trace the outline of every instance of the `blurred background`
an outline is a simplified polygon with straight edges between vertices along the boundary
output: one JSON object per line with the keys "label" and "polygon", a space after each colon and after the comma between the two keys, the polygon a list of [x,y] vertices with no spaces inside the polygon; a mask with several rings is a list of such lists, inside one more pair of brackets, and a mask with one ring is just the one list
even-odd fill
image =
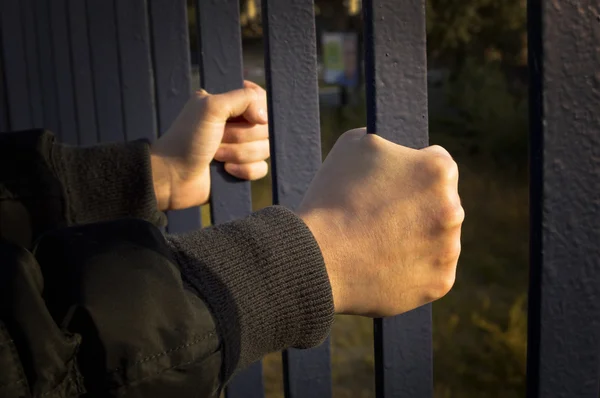
{"label": "blurred background", "polygon": [[[447,296],[433,304],[434,385],[436,398],[521,397],[525,395],[528,261],[527,69],[526,0],[427,0],[428,67],[430,142],[447,148],[459,164],[461,175],[459,191],[467,214],[463,229],[463,248],[455,287]],[[366,117],[361,55],[363,27],[360,0],[315,0],[315,9],[319,59],[322,149],[324,158],[340,134],[349,129],[366,125]],[[333,392],[335,397],[374,397],[374,366],[372,320],[340,315],[335,322],[332,337]],[[240,0],[245,78],[265,85],[260,0]],[[264,361],[265,387],[269,398],[282,397],[281,354],[272,354]],[[259,209],[271,204],[270,178],[253,183],[253,206]],[[190,32],[195,32],[193,1],[189,1]],[[193,62],[196,58],[196,36],[190,36]],[[203,208],[203,220],[210,221],[208,208]]]}

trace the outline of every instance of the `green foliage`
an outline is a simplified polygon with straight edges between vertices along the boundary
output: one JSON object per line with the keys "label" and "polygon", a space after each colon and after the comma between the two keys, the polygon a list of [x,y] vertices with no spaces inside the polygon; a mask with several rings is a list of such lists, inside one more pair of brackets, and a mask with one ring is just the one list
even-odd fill
{"label": "green foliage", "polygon": [[451,116],[432,117],[432,135],[439,129],[447,136],[442,138],[449,147],[477,158],[477,162],[490,161],[509,172],[522,174],[527,161],[528,130],[527,93],[526,88],[516,84],[510,88],[506,76],[497,62],[477,63],[469,58],[456,78],[447,82],[445,89],[446,104],[452,111]]}
{"label": "green foliage", "polygon": [[434,61],[438,61],[451,66],[461,65],[463,60],[467,57],[473,57],[480,61],[494,59],[500,59],[508,65],[523,65],[525,61],[526,33],[526,0],[427,0],[427,17],[428,45],[430,56]]}

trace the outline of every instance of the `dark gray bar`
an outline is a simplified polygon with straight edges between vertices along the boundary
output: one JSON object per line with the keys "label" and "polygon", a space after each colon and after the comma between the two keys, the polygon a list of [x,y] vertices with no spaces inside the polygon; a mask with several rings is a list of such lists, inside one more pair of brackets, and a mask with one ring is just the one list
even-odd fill
{"label": "dark gray bar", "polygon": [[37,36],[38,42],[39,64],[42,92],[43,114],[44,127],[53,132],[60,139],[61,135],[59,119],[58,100],[56,81],[56,75],[50,21],[50,16],[48,0],[34,0],[34,10],[36,27],[35,31]]}
{"label": "dark gray bar", "polygon": [[[239,17],[239,2],[235,0],[224,0],[219,2],[203,1],[197,1],[198,16],[199,58],[202,87],[211,94],[221,93],[241,88],[243,84],[241,37]],[[212,192],[211,211],[212,223],[219,224],[247,216],[251,211],[250,183],[236,179],[224,171],[223,163],[215,162],[211,167]]]}
{"label": "dark gray bar", "polygon": [[7,101],[7,94],[5,84],[5,79],[4,66],[2,44],[2,32],[0,29],[0,132],[8,132],[10,129],[10,123],[8,114]]}
{"label": "dark gray bar", "polygon": [[600,352],[600,194],[600,50],[600,4],[595,0],[583,0],[575,2],[560,2],[545,0],[530,0],[528,9],[530,86],[531,173],[530,196],[531,227],[528,358],[528,398],[555,398],[562,397],[597,398],[599,394]]}
{"label": "dark gray bar", "polygon": [[[265,65],[269,98],[269,107],[272,175],[273,179],[273,202],[294,209],[298,206],[313,177],[321,164],[318,81],[314,8],[312,0],[263,0],[263,24],[265,35]],[[332,397],[330,346],[329,338],[323,345],[310,350],[289,349],[283,354],[285,395],[289,398],[312,397]]]}
{"label": "dark gray bar", "polygon": [[84,146],[92,145],[98,142],[98,133],[96,115],[94,86],[91,62],[90,43],[88,17],[86,1],[76,0],[68,0],[68,6],[70,33],[73,79],[75,90],[75,103],[79,141],[80,144]]}
{"label": "dark gray bar", "polygon": [[[186,0],[148,0],[152,49],[155,77],[154,75],[159,137],[167,131],[189,98],[191,91],[191,73]],[[184,210],[168,212],[169,221],[168,228],[169,233],[176,233],[194,230],[201,228],[201,216],[199,207]]]}
{"label": "dark gray bar", "polygon": [[116,1],[117,25],[121,73],[122,79],[122,92],[124,111],[125,133],[127,139],[132,140],[142,138],[153,140],[157,138],[156,114],[154,105],[153,72],[151,60],[148,15],[146,0]]}
{"label": "dark gray bar", "polygon": [[[365,79],[367,94],[367,127],[369,133],[376,133],[387,139],[402,145],[417,148],[425,147],[428,142],[427,84],[426,79],[427,68],[426,55],[425,0],[364,0],[363,5],[365,28]],[[376,397],[433,397],[431,306],[427,305],[400,316],[374,320],[376,380]]]}
{"label": "dark gray bar", "polygon": [[[225,0],[217,2],[202,0],[197,0],[198,42],[199,65],[201,86],[211,94],[218,94],[243,87],[242,54],[238,0]],[[252,207],[250,187],[249,182],[239,180],[226,173],[222,163],[214,162],[211,166],[211,216],[213,224],[218,224],[245,217],[251,213]],[[261,362],[256,362],[236,375],[227,386],[226,397],[231,398],[241,397],[260,398],[264,396],[263,388],[262,367]]]}
{"label": "dark gray bar", "polygon": [[87,5],[90,41],[90,45],[95,92],[97,119],[99,138],[101,142],[114,142],[123,141],[125,137],[123,121],[123,107],[121,93],[122,88],[120,80],[119,57],[116,26],[116,15],[113,1],[101,0],[87,0]]}
{"label": "dark gray bar", "polygon": [[55,76],[57,91],[60,131],[60,136],[63,142],[74,145],[78,144],[78,140],[74,94],[73,77],[71,65],[71,53],[68,27],[67,8],[66,0],[50,0],[48,4],[52,42],[55,65]]}
{"label": "dark gray bar", "polygon": [[40,128],[44,127],[43,114],[43,109],[40,72],[40,61],[38,58],[38,48],[34,10],[34,0],[21,0],[22,24],[22,29],[25,46],[25,52],[27,68],[29,98],[31,110],[31,128]]}
{"label": "dark gray bar", "polygon": [[2,31],[2,45],[4,64],[6,91],[7,89],[8,107],[12,130],[18,130],[27,129],[32,127],[32,118],[31,105],[29,100],[28,83],[25,48],[25,40],[23,36],[21,13],[21,0],[4,0],[0,2],[0,28]]}

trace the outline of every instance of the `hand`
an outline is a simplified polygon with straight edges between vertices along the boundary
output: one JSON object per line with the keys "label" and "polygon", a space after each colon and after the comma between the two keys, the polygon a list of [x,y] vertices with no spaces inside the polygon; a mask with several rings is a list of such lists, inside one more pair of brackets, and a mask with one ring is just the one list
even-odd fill
{"label": "hand", "polygon": [[211,95],[202,90],[193,95],[170,128],[151,148],[151,155],[154,185],[159,208],[163,210],[171,210],[182,209],[207,203],[210,193],[210,178],[209,165],[213,159],[225,163],[225,170],[230,174],[241,179],[254,180],[262,178],[267,174],[268,166],[265,161],[269,156],[268,126],[266,92],[259,85],[245,81],[244,88],[217,95]]}
{"label": "hand", "polygon": [[354,130],[344,134],[337,142],[312,182],[297,213],[313,233],[322,250],[332,287],[336,312],[341,313],[376,317],[397,315],[435,300],[445,295],[453,286],[460,249],[460,233],[464,215],[458,193],[458,168],[450,155],[442,147],[434,146],[419,150],[403,147],[361,130]]}

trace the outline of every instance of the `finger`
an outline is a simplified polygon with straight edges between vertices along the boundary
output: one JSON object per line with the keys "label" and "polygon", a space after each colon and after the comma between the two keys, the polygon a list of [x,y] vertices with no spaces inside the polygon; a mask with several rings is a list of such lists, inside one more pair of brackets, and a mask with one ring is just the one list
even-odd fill
{"label": "finger", "polygon": [[229,163],[225,163],[225,170],[230,174],[238,178],[246,180],[256,180],[262,178],[266,176],[268,172],[268,165],[264,160],[259,162],[243,164]]}
{"label": "finger", "polygon": [[222,142],[225,143],[240,143],[268,139],[268,135],[269,133],[267,125],[250,125],[246,123],[227,123]]}
{"label": "finger", "polygon": [[211,95],[203,97],[204,93],[200,92],[198,96],[206,100],[207,111],[206,113],[208,122],[219,123],[241,116],[250,123],[263,124],[268,123],[266,97],[266,93],[262,88],[247,87],[240,89],[231,91],[221,94]]}
{"label": "finger", "polygon": [[261,87],[255,83],[248,81],[244,81],[244,85],[245,89],[250,89],[256,91],[258,95],[258,99],[251,104],[247,109],[242,116],[248,121],[252,123],[263,124],[268,123],[268,116],[267,111],[268,107],[267,102],[267,95],[266,90]]}
{"label": "finger", "polygon": [[221,144],[215,155],[214,159],[221,162],[242,164],[247,163],[252,163],[268,159],[269,157],[269,140],[261,140],[237,144]]}

